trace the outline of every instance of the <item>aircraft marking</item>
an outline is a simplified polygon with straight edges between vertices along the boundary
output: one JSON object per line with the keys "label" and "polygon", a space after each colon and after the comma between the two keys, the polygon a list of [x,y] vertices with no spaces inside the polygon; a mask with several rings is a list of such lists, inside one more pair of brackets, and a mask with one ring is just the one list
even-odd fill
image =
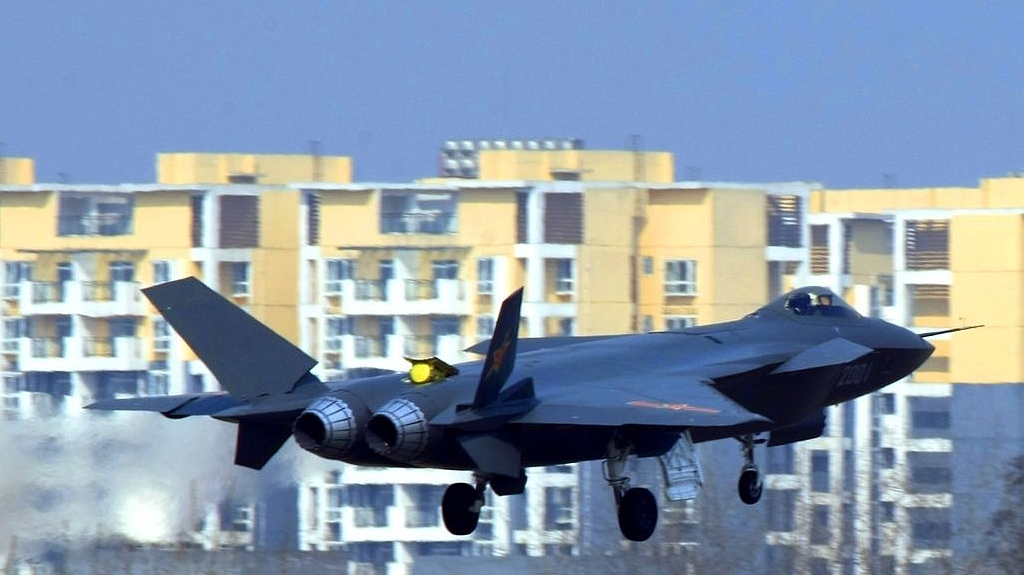
{"label": "aircraft marking", "polygon": [[494,351],[492,364],[488,374],[488,376],[499,371],[509,347],[512,341],[512,333],[506,334],[505,339],[498,349]]}
{"label": "aircraft marking", "polygon": [[840,387],[863,384],[867,382],[874,366],[871,360],[866,362],[858,362],[844,366],[841,372],[840,376],[835,385]]}
{"label": "aircraft marking", "polygon": [[704,413],[720,413],[721,410],[690,405],[685,403],[672,403],[638,400],[627,402],[628,405],[638,407],[660,409],[666,409],[676,411],[690,411]]}

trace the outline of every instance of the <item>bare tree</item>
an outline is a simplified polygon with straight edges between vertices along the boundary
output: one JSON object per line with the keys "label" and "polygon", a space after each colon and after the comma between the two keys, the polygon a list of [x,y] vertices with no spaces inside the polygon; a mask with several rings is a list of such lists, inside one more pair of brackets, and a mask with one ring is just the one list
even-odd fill
{"label": "bare tree", "polygon": [[1009,461],[1002,476],[1003,490],[999,509],[992,515],[990,525],[986,532],[988,544],[980,563],[987,572],[1010,575],[1019,575],[1024,565],[1024,547],[1021,543],[1024,539],[1024,455],[1019,455]]}

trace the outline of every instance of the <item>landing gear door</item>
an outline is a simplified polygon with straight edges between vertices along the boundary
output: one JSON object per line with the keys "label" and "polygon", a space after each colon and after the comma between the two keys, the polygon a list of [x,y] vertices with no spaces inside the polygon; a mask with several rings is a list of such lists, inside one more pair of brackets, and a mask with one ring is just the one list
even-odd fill
{"label": "landing gear door", "polygon": [[689,431],[681,433],[673,448],[659,458],[665,479],[666,496],[672,501],[690,500],[696,498],[703,484],[703,477],[696,448],[693,443]]}

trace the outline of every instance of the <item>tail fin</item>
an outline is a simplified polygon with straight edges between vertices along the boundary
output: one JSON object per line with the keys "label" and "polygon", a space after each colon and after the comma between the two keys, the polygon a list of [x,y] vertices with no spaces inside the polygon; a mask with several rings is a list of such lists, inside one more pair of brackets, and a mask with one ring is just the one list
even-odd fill
{"label": "tail fin", "polygon": [[523,295],[523,287],[509,295],[502,304],[481,374],[481,378],[472,405],[476,408],[485,407],[496,400],[502,387],[507,381],[513,370],[516,356],[521,307]]}
{"label": "tail fin", "polygon": [[223,387],[236,399],[243,400],[263,395],[288,393],[316,365],[317,361],[241,309],[218,294],[194,277],[190,277],[153,286],[142,290],[145,295],[211,371]]}

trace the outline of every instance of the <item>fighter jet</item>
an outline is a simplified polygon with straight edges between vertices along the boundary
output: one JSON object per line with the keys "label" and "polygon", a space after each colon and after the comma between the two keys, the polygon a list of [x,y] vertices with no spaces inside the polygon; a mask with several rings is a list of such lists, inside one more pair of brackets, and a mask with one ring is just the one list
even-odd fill
{"label": "fighter jet", "polygon": [[819,437],[825,428],[825,408],[870,393],[911,374],[935,349],[923,338],[947,331],[920,335],[881,320],[861,316],[829,288],[798,288],[738,320],[676,331],[610,336],[518,338],[522,288],[503,301],[492,338],[466,351],[485,355],[482,361],[451,365],[438,358],[410,358],[409,372],[393,372],[337,382],[323,382],[311,373],[317,361],[193,277],[144,288],[145,295],[217,378],[225,392],[100,400],[89,409],[156,411],[170,418],[207,416],[238,424],[235,464],[260,470],[290,437],[314,455],[357,465],[439,468],[472,472],[472,483],[451,484],[441,500],[442,519],[451,534],[466,535],[475,530],[488,487],[498,496],[523,493],[527,481],[526,468],[603,459],[622,535],[633,542],[649,539],[657,525],[658,505],[650,489],[630,486],[626,463],[628,457],[658,457],[664,469],[670,498],[692,498],[703,481],[693,445],[731,437],[740,441],[743,458],[737,492],[744,503],[755,504],[762,494],[762,475],[753,457],[756,444],[781,445]]}

